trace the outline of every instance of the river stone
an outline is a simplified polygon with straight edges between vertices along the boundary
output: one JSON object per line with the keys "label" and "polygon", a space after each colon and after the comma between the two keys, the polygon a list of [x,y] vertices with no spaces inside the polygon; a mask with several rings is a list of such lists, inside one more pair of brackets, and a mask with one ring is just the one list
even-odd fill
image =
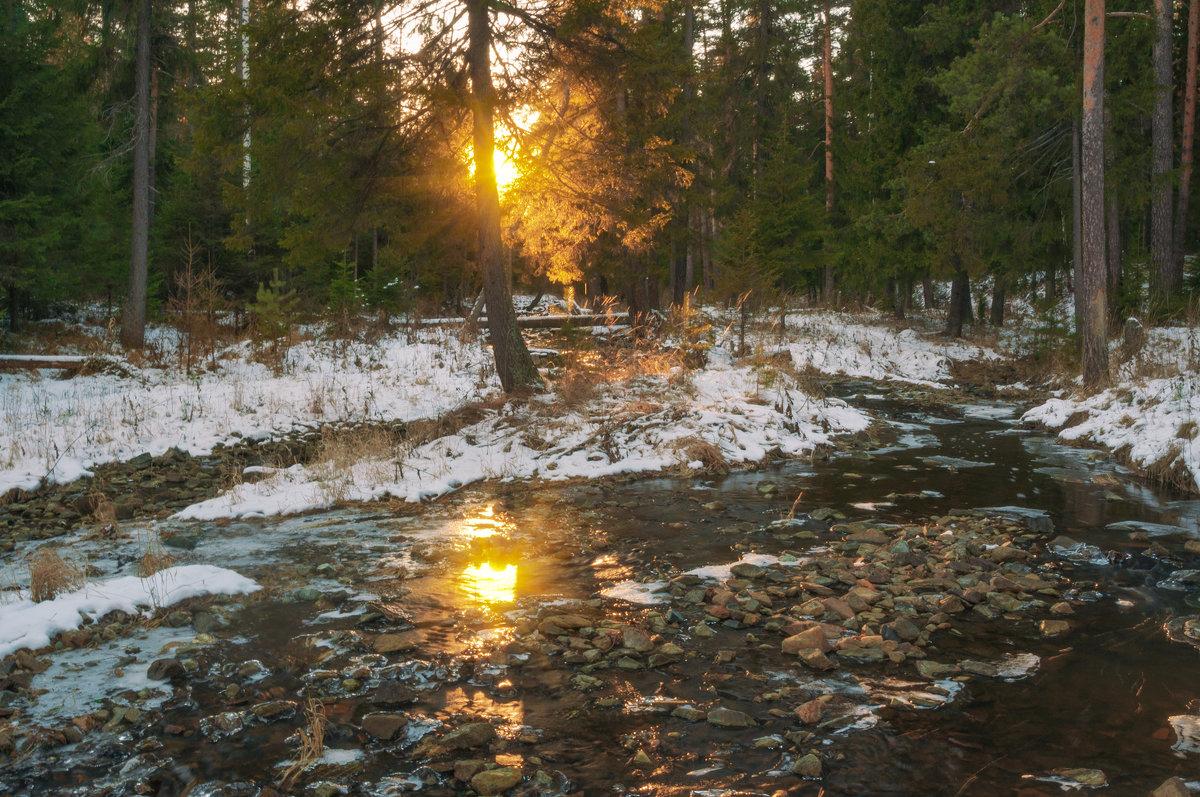
{"label": "river stone", "polygon": [[822,718],[824,714],[824,704],[821,700],[815,699],[802,704],[795,709],[795,714],[797,718],[802,724],[811,725],[818,723]]}
{"label": "river stone", "polygon": [[633,757],[632,763],[635,768],[647,768],[653,766],[653,762],[645,751],[639,750],[637,754]]}
{"label": "river stone", "polygon": [[743,712],[723,707],[719,707],[707,712],[706,721],[712,725],[727,728],[747,728],[756,724],[753,718]]}
{"label": "river stone", "polygon": [[814,648],[813,649],[801,650],[796,653],[804,664],[813,669],[822,671],[834,669],[836,666],[821,650]]}
{"label": "river stone", "polygon": [[177,533],[167,537],[162,537],[162,544],[168,547],[182,550],[191,551],[195,549],[201,540],[200,534]]}
{"label": "river stone", "polygon": [[701,622],[691,629],[691,634],[698,638],[711,638],[716,635],[716,631],[706,624]]}
{"label": "river stone", "polygon": [[588,691],[600,688],[604,686],[604,682],[600,679],[583,673],[578,673],[571,680],[573,687],[580,691]]}
{"label": "river stone", "polygon": [[416,648],[420,638],[419,632],[411,631],[407,632],[381,634],[374,639],[372,645],[377,653],[384,654],[408,651]]}
{"label": "river stone", "polygon": [[481,795],[497,795],[517,785],[522,779],[522,771],[511,766],[497,769],[481,771],[472,778],[470,782],[471,788]]}
{"label": "river stone", "polygon": [[415,691],[407,687],[397,680],[387,680],[381,682],[371,698],[370,703],[378,705],[393,705],[409,703],[415,701],[416,697]]}
{"label": "river stone", "polygon": [[311,586],[306,586],[298,589],[292,593],[295,600],[304,602],[318,600],[321,596],[320,590]]}
{"label": "river stone", "polygon": [[801,757],[794,762],[790,769],[792,773],[801,777],[812,778],[819,778],[822,770],[822,764],[820,758],[814,754],[810,753]]}
{"label": "river stone", "polygon": [[1053,619],[1043,619],[1040,624],[1040,630],[1043,636],[1048,637],[1056,636],[1068,632],[1071,627],[1069,622],[1065,620]]}
{"label": "river stone", "polygon": [[404,715],[391,713],[376,712],[367,714],[362,718],[361,725],[362,730],[371,736],[384,741],[393,739],[408,723],[408,719]]}
{"label": "river stone", "polygon": [[1094,788],[1105,786],[1108,782],[1105,773],[1099,769],[1079,768],[1059,768],[1052,771],[1053,775]]}
{"label": "river stone", "polygon": [[968,673],[983,677],[993,678],[999,676],[999,670],[995,665],[985,662],[970,660],[964,660],[959,663],[960,670]]}
{"label": "river stone", "polygon": [[175,658],[164,658],[156,660],[149,665],[147,672],[147,677],[157,681],[168,680],[183,674],[185,669],[182,664]]}
{"label": "river stone", "polygon": [[920,635],[921,629],[909,619],[905,617],[899,617],[893,621],[882,626],[881,631],[882,636],[886,639],[891,639],[895,641],[912,642],[918,639]]}
{"label": "river stone", "polygon": [[783,654],[799,655],[801,651],[814,649],[823,653],[829,652],[832,648],[822,628],[818,626],[815,626],[788,637],[780,644]]}
{"label": "river stone", "polygon": [[480,746],[489,742],[496,736],[495,730],[491,724],[484,722],[478,722],[465,725],[449,733],[437,741],[437,745],[451,750],[472,748]]}
{"label": "river stone", "polygon": [[918,672],[921,676],[929,680],[940,680],[949,677],[954,673],[955,669],[954,665],[947,664],[936,662],[929,660],[918,660],[915,665]]}
{"label": "river stone", "polygon": [[624,647],[637,652],[643,653],[648,652],[653,649],[654,645],[649,635],[638,628],[628,627],[623,630],[622,638]]}
{"label": "river stone", "polygon": [[580,615],[568,614],[547,617],[538,624],[538,631],[545,636],[559,636],[568,635],[572,631],[591,626],[594,621]]}
{"label": "river stone", "polygon": [[1170,777],[1151,793],[1151,797],[1190,797],[1191,792],[1184,781],[1178,777]]}
{"label": "river stone", "polygon": [[731,573],[740,578],[752,579],[761,576],[765,571],[763,567],[747,562],[738,562],[731,567]]}
{"label": "river stone", "polygon": [[466,759],[455,762],[453,771],[455,778],[461,781],[466,782],[470,781],[474,776],[486,768],[486,762],[478,759]]}
{"label": "river stone", "polygon": [[672,716],[691,722],[705,721],[708,712],[687,705],[677,707],[671,712]]}

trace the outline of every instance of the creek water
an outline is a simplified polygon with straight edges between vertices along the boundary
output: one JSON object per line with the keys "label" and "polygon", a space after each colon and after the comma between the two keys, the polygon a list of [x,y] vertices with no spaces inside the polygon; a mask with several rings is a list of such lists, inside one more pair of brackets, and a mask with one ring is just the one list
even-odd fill
{"label": "creek water", "polygon": [[[271,520],[169,525],[163,531],[197,538],[185,560],[226,565],[275,587],[273,596],[230,609],[191,677],[173,687],[114,679],[112,655],[131,673],[197,633],[169,625],[86,652],[61,653],[33,687],[51,690],[27,716],[42,723],[103,700],[118,704],[142,687],[160,694],[137,696],[153,721],[93,733],[77,744],[44,748],[0,769],[0,794],[254,794],[280,777],[295,752],[299,712],[266,722],[248,712],[271,698],[301,701],[307,693],[326,697],[328,782],[359,794],[455,793],[453,774],[409,755],[422,736],[467,716],[490,721],[503,739],[488,758],[543,774],[522,793],[651,794],[1055,794],[1074,785],[1050,774],[1061,767],[1103,769],[1112,793],[1146,794],[1173,774],[1200,787],[1200,651],[1167,624],[1196,613],[1197,595],[1178,572],[1200,567],[1183,545],[1200,537],[1200,502],[1157,491],[1097,452],[1063,447],[1041,433],[1014,428],[1014,405],[921,406],[882,385],[842,382],[835,391],[885,420],[892,432],[879,447],[716,478],[639,478],[619,482],[475,487],[413,514],[377,505]],[[991,507],[1069,538],[1057,566],[1072,577],[1077,610],[1070,635],[1048,639],[992,623],[971,634],[938,636],[944,658],[1036,661],[1012,679],[974,679],[930,689],[881,666],[818,678],[783,660],[777,645],[749,646],[722,631],[707,649],[717,657],[689,657],[671,667],[624,672],[616,689],[591,695],[572,684],[573,670],[550,659],[503,667],[495,654],[513,640],[522,617],[548,604],[584,605],[618,621],[670,610],[596,597],[608,587],[736,560],[745,551],[803,553],[802,544],[770,534],[770,523],[793,511],[806,528],[829,529],[810,514],[834,510],[846,519],[908,524],[958,510]],[[845,717],[811,741],[827,764],[820,782],[787,773],[793,755],[769,727],[732,731],[670,717],[675,706],[714,702],[763,717],[762,691],[788,684],[845,694]],[[382,611],[406,636],[405,648],[385,656],[373,651],[363,630],[365,613]],[[379,744],[358,730],[365,713],[399,711],[409,720],[398,738]],[[122,550],[97,545],[90,559],[114,574],[131,565]],[[402,693],[380,701],[380,682],[400,684]],[[639,749],[653,752],[647,766],[632,763]]]}

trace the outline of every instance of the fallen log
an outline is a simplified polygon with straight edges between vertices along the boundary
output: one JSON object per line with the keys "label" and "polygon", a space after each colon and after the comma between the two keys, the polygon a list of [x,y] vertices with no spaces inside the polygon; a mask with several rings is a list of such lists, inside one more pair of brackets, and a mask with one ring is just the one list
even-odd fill
{"label": "fallen log", "polygon": [[0,355],[0,371],[9,371],[19,369],[56,369],[72,371],[76,371],[82,368],[90,358],[86,356],[60,355]]}

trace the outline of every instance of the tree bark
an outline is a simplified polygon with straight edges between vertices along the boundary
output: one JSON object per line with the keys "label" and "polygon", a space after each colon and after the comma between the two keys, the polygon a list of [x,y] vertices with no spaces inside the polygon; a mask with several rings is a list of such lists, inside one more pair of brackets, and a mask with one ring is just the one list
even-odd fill
{"label": "tree bark", "polygon": [[[833,144],[833,93],[834,89],[832,71],[832,31],[829,0],[824,2],[824,33],[822,66],[824,83],[825,161],[825,175],[826,187],[825,206],[827,227],[831,227],[835,196]],[[824,269],[823,298],[825,304],[832,304],[834,296],[835,269],[832,263],[827,262]],[[826,245],[826,257],[830,256]]]}
{"label": "tree bark", "polygon": [[19,295],[19,290],[14,280],[10,281],[6,284],[8,304],[8,325],[10,333],[16,333],[19,328],[18,316],[20,308]]}
{"label": "tree bark", "polygon": [[494,167],[494,108],[496,100],[490,69],[491,30],[487,0],[466,0],[468,15],[468,65],[472,82],[473,146],[478,222],[478,258],[488,315],[488,324],[498,376],[505,392],[544,386],[518,328],[502,259],[499,198]]}
{"label": "tree bark", "polygon": [[1003,326],[1005,314],[1006,290],[1003,284],[998,279],[993,288],[989,322],[994,327],[998,328]]}
{"label": "tree bark", "polygon": [[932,278],[926,277],[922,279],[922,290],[923,308],[927,311],[933,309],[935,302],[935,293]]}
{"label": "tree bark", "polygon": [[1171,170],[1173,166],[1172,61],[1172,34],[1173,0],[1154,0],[1157,28],[1153,48],[1153,63],[1155,82],[1155,101],[1152,123],[1151,257],[1155,274],[1153,297],[1160,304],[1165,303],[1176,290],[1172,249],[1173,239],[1171,227],[1173,219]]}
{"label": "tree bark", "polygon": [[[1072,247],[1073,263],[1072,282],[1077,287],[1083,284],[1082,238],[1083,234],[1082,219],[1082,160],[1079,124],[1073,122],[1072,131],[1072,224],[1073,236]],[[1081,329],[1084,310],[1084,296],[1081,290],[1074,291],[1074,326],[1077,331]],[[1051,271],[1047,271],[1046,284],[1046,301],[1050,302],[1056,298],[1053,288],[1053,276]]]}
{"label": "tree bark", "polygon": [[1108,305],[1110,316],[1110,321],[1115,318],[1120,290],[1122,285],[1122,258],[1120,212],[1119,198],[1115,190],[1111,190],[1107,202],[1107,277]]}
{"label": "tree bark", "polygon": [[135,67],[135,98],[133,200],[131,236],[130,283],[123,314],[120,338],[122,345],[129,349],[142,349],[145,343],[149,228],[150,224],[150,154],[151,146],[150,123],[151,99],[151,0],[139,0],[138,7]]}
{"label": "tree bark", "polygon": [[971,304],[969,276],[966,270],[959,265],[955,272],[951,289],[950,303],[948,311],[946,333],[950,337],[961,337],[964,321],[971,315]]}
{"label": "tree bark", "polygon": [[1181,281],[1176,290],[1181,287],[1184,262],[1184,254],[1190,193],[1190,186],[1193,168],[1193,155],[1197,85],[1197,64],[1200,35],[1200,0],[1191,0],[1189,7],[1189,17],[1186,62],[1185,88],[1183,97],[1180,166],[1180,183],[1175,212],[1172,253],[1174,257],[1172,275]]}
{"label": "tree bark", "polygon": [[1086,0],[1083,58],[1081,205],[1081,236],[1082,283],[1075,286],[1085,297],[1080,329],[1082,345],[1084,384],[1094,386],[1106,377],[1108,369],[1107,334],[1107,296],[1104,221],[1104,78],[1105,0]]}

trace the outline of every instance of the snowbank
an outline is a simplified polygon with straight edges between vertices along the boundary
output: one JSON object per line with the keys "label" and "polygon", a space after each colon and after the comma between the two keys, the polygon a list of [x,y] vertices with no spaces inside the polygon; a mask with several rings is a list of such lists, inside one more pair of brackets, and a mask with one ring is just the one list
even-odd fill
{"label": "snowbank", "polygon": [[342,500],[370,500],[390,496],[413,502],[431,499],[480,480],[595,478],[620,473],[654,471],[681,466],[702,469],[705,446],[713,446],[727,463],[755,463],[774,453],[796,456],[833,441],[834,435],[864,430],[869,424],[868,416],[838,400],[815,400],[794,387],[784,375],[772,374],[769,380],[754,367],[735,365],[726,351],[713,349],[708,366],[681,379],[665,375],[606,385],[600,396],[573,408],[563,407],[547,396],[524,405],[509,404],[477,423],[386,460],[365,461],[331,474],[316,464],[279,471],[260,482],[240,485],[222,496],[188,507],[175,517],[182,519],[208,519],[285,514],[327,506]]}
{"label": "snowbank", "polygon": [[397,335],[375,344],[302,343],[290,349],[282,374],[252,360],[253,352],[246,343],[223,353],[219,370],[187,376],[176,370],[141,369],[134,378],[103,374],[60,380],[42,378],[35,374],[0,374],[0,495],[12,488],[34,489],[42,482],[68,482],[87,474],[97,464],[126,460],[145,452],[158,456],[175,447],[198,456],[243,437],[262,438],[282,435],[298,426],[331,421],[407,420],[443,415],[465,399],[498,392],[489,351],[475,343],[463,344],[448,330],[425,330],[414,344]]}
{"label": "snowbank", "polygon": [[113,579],[106,582],[89,584],[77,591],[60,595],[52,600],[36,603],[24,597],[0,606],[3,621],[0,625],[0,658],[23,648],[37,649],[48,645],[55,634],[80,627],[85,615],[98,618],[112,611],[120,610],[130,614],[137,614],[153,607],[167,607],[188,598],[212,594],[248,594],[261,588],[254,582],[233,571],[209,565],[190,565],[169,568],[147,578],[132,576]]}
{"label": "snowbank", "polygon": [[893,380],[935,387],[950,387],[950,367],[953,361],[1002,359],[1002,355],[988,348],[959,341],[952,342],[925,337],[912,328],[898,330],[889,326],[865,324],[859,316],[826,311],[807,311],[788,315],[789,335],[799,339],[787,346],[796,368],[876,380]]}

